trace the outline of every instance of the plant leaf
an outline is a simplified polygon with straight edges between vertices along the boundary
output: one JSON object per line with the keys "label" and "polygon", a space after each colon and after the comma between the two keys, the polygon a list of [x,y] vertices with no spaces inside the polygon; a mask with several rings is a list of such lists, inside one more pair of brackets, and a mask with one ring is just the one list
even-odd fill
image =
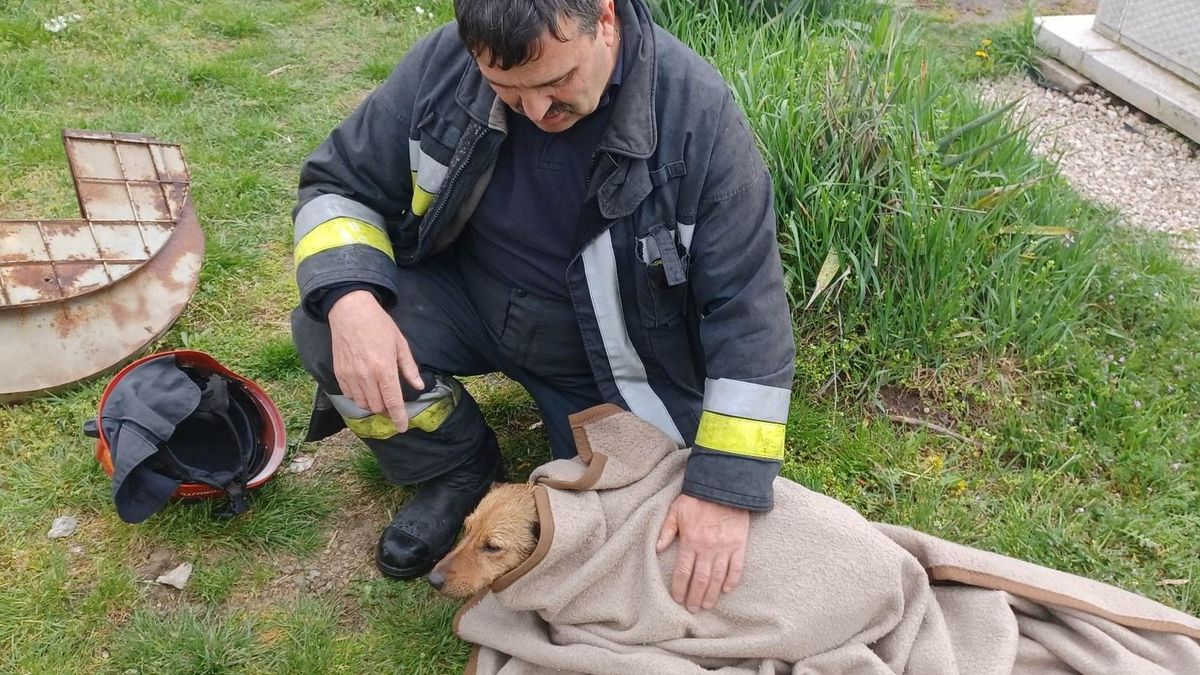
{"label": "plant leaf", "polygon": [[973,202],[973,209],[990,209],[1003,199],[1020,193],[1041,180],[1040,177],[1019,183],[999,186],[970,193],[967,197],[967,201]]}
{"label": "plant leaf", "polygon": [[952,142],[964,134],[983,126],[1004,114],[1013,108],[1022,98],[1017,98],[1000,108],[989,113],[980,116],[970,122],[951,131],[936,142],[938,151],[944,153]]}
{"label": "plant leaf", "polygon": [[1050,226],[1013,226],[1003,228],[999,231],[1003,234],[1025,234],[1043,236],[1066,236],[1074,234],[1074,230],[1068,227]]}
{"label": "plant leaf", "polygon": [[819,295],[827,289],[840,268],[841,263],[840,257],[835,249],[831,247],[825,260],[819,272],[813,292],[808,302],[805,307],[806,311],[810,307]]}
{"label": "plant leaf", "polygon": [[951,168],[971,158],[983,153],[987,152],[1025,131],[1024,125],[1012,130],[993,140],[983,145],[945,159],[942,165],[947,168]]}

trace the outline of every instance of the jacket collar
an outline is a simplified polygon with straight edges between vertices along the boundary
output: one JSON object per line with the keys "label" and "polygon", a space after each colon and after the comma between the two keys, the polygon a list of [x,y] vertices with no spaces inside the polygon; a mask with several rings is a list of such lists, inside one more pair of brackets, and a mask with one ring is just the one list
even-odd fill
{"label": "jacket collar", "polygon": [[[597,151],[624,155],[644,160],[654,152],[657,142],[655,99],[657,72],[655,36],[648,9],[643,0],[617,0],[618,16],[621,22],[621,93],[612,104],[614,109]],[[473,58],[469,58],[456,91],[456,100],[476,122],[506,133],[505,106],[485,80]]]}

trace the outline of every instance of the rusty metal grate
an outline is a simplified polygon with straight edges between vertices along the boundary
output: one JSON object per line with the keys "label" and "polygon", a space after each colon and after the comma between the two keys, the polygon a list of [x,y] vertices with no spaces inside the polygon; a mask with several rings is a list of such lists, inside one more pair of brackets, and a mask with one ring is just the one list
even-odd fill
{"label": "rusty metal grate", "polygon": [[189,178],[181,147],[133,135],[76,131],[63,132],[67,158],[75,184],[82,220],[26,220],[0,221],[0,309],[59,301],[98,290],[135,272],[165,246],[174,231],[187,197]]}

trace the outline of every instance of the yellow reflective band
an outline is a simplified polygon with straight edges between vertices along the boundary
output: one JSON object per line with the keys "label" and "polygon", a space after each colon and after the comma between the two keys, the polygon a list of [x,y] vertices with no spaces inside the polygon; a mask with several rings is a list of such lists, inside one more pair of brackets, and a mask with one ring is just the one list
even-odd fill
{"label": "yellow reflective band", "polygon": [[414,215],[421,216],[425,214],[431,205],[434,199],[434,195],[418,186],[417,181],[417,172],[413,170],[412,175],[413,184],[412,211]]}
{"label": "yellow reflective band", "polygon": [[[343,417],[348,427],[353,433],[361,438],[383,440],[393,437],[398,433],[394,424],[388,416],[377,414],[362,418]],[[448,396],[434,402],[409,420],[409,427],[428,432],[432,432],[439,428],[454,410],[456,404],[455,397]]]}
{"label": "yellow reflective band", "polygon": [[383,231],[365,222],[351,218],[342,217],[329,220],[319,225],[302,237],[295,247],[294,257],[296,266],[305,259],[317,253],[342,246],[357,244],[367,245],[384,253],[393,260],[395,259],[389,238]]}
{"label": "yellow reflective band", "polygon": [[695,444],[706,448],[743,456],[783,461],[786,426],[779,423],[754,420],[724,415],[704,410],[701,416]]}
{"label": "yellow reflective band", "polygon": [[382,415],[371,415],[364,418],[354,418],[343,416],[348,428],[358,437],[380,440],[388,439],[395,436],[398,432],[394,424],[389,417]]}
{"label": "yellow reflective band", "polygon": [[440,427],[454,409],[456,404],[455,397],[448,396],[437,401],[410,419],[410,426],[430,433]]}

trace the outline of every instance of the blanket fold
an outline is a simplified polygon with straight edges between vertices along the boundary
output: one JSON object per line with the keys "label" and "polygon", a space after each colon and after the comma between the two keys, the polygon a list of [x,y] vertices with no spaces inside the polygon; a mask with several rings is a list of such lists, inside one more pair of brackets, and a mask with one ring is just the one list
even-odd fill
{"label": "blanket fold", "polygon": [[579,457],[548,462],[532,472],[542,533],[531,558],[463,606],[455,618],[455,634],[476,645],[466,672],[484,675],[599,674],[838,675],[844,673],[1200,673],[1200,620],[1137,595],[1095,581],[941,540],[906,528],[869,522],[845,504],[778,478],[774,511],[753,514],[742,585],[719,600],[716,608],[692,615],[672,600],[668,591],[676,546],[658,556],[654,544],[670,503],[679,494],[688,455],[653,426],[614,406],[604,404],[571,418]]}

